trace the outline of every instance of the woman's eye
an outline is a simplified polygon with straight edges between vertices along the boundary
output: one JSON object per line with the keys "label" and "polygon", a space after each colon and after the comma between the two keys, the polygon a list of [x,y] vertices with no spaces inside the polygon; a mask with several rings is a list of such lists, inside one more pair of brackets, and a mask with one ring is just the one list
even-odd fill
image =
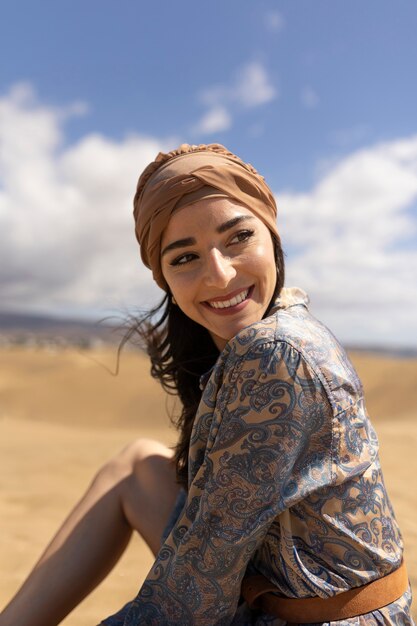
{"label": "woman's eye", "polygon": [[254,232],[253,230],[241,230],[243,231],[239,231],[236,235],[234,235],[230,242],[231,243],[239,243],[244,242],[251,238],[253,236]]}
{"label": "woman's eye", "polygon": [[186,253],[188,254],[183,254],[175,258],[170,264],[172,266],[179,266],[187,264],[195,258],[196,258],[196,255],[191,253]]}

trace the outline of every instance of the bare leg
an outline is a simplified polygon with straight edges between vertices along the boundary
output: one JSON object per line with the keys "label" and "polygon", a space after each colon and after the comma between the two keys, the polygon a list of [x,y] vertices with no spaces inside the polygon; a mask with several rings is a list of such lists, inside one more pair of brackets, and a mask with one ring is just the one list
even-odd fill
{"label": "bare leg", "polygon": [[162,533],[178,493],[171,451],[156,441],[141,439],[130,445],[101,469],[84,496],[65,521],[17,594],[0,615],[0,626],[55,626],[90,592],[98,585],[114,566],[127,546],[133,530],[138,531],[155,554],[158,550]]}

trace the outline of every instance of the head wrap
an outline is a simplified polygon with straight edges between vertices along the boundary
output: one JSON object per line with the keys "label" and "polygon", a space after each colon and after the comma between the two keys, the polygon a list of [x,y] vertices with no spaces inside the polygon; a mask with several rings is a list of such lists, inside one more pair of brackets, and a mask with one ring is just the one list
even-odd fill
{"label": "head wrap", "polygon": [[168,153],[159,153],[154,161],[146,167],[139,179],[134,200],[135,230],[144,264],[152,270],[154,279],[160,287],[166,290],[167,286],[161,270],[160,255],[161,236],[173,212],[177,209],[192,204],[210,196],[229,198],[246,207],[257,217],[278,237],[276,222],[277,208],[271,191],[261,175],[251,166],[219,144],[214,144],[194,146],[183,143],[178,149]]}

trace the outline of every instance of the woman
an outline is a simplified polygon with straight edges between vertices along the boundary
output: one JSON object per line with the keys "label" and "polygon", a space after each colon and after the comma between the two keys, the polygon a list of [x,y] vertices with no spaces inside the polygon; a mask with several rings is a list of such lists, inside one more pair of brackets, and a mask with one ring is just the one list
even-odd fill
{"label": "woman", "polygon": [[217,143],[208,146],[183,146],[169,154],[160,154],[140,176],[135,201],[135,222],[142,258],[165,293],[157,321],[143,320],[136,329],[146,341],[154,374],[168,390],[175,389],[181,400],[180,435],[172,463],[170,451],[154,441],[137,441],[102,470],[85,496],[59,532],[24,586],[0,618],[1,626],[21,623],[30,626],[55,624],[105,576],[123,550],[133,528],[139,531],[156,554],[155,563],[135,599],[102,625],[167,624],[184,625],[317,623],[348,625],[413,624],[409,611],[411,595],[402,558],[402,540],[383,482],[378,457],[377,439],[366,414],[360,382],[346,355],[331,333],[309,314],[307,294],[298,289],[284,289],[284,267],[273,195],[259,173]]}

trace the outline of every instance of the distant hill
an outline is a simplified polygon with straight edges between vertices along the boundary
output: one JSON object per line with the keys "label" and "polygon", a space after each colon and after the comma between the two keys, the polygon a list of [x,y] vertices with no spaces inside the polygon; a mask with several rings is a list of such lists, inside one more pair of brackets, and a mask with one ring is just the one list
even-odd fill
{"label": "distant hill", "polygon": [[[56,343],[84,345],[91,343],[119,343],[124,333],[122,319],[119,324],[114,321],[106,320],[95,322],[87,319],[67,318],[60,318],[52,316],[15,312],[0,312],[0,343],[23,343],[34,342],[39,343],[52,342]],[[349,345],[345,346],[349,352],[373,353],[377,355],[386,355],[404,358],[417,358],[417,347],[407,348],[401,347],[366,345],[360,345]]]}
{"label": "distant hill", "polygon": [[409,358],[413,359],[417,358],[417,347],[407,347],[407,348],[399,346],[400,347],[388,346],[378,346],[370,344],[363,344],[359,345],[349,345],[345,346],[348,352],[365,353],[371,353],[377,356],[386,356],[404,358]]}
{"label": "distant hill", "polygon": [[117,332],[117,325],[105,321],[97,322],[84,319],[68,318],[59,318],[51,316],[32,314],[26,314],[18,312],[0,312],[0,337],[3,343],[24,343],[36,341],[41,343],[46,342],[85,344],[92,342],[114,343],[120,340],[122,332]]}

